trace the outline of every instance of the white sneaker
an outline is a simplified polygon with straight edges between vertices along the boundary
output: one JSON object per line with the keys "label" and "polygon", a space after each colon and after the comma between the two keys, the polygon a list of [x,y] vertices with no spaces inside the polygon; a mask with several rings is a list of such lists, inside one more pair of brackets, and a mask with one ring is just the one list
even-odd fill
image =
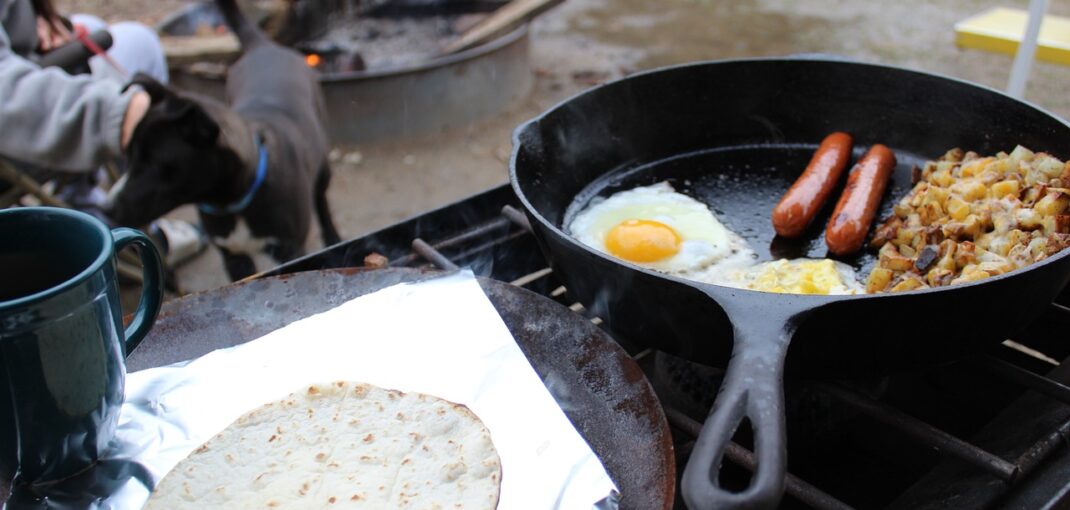
{"label": "white sneaker", "polygon": [[162,218],[153,222],[149,227],[149,235],[159,242],[161,252],[168,267],[173,268],[201,253],[207,246],[206,237],[198,227],[186,221]]}

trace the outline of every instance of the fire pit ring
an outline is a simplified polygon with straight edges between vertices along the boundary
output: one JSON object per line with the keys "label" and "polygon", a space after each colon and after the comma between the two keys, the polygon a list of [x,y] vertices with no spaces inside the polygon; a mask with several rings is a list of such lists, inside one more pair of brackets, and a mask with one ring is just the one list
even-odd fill
{"label": "fire pit ring", "polygon": [[[461,52],[435,57],[418,63],[357,71],[322,73],[320,79],[328,111],[327,130],[332,143],[355,144],[436,134],[501,113],[530,93],[533,86],[533,73],[529,65],[529,31],[526,23],[484,44]],[[171,83],[176,87],[224,99],[224,73],[207,70],[194,65],[171,69]],[[163,34],[173,33],[171,27],[185,27],[187,18],[202,19],[206,15],[197,3],[170,17],[157,28]]]}

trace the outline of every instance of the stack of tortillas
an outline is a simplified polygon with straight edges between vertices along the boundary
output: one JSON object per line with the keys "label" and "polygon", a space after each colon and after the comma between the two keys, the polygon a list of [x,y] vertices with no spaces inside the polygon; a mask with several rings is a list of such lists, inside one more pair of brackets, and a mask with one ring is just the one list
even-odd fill
{"label": "stack of tortillas", "polygon": [[318,508],[495,509],[500,491],[501,463],[485,425],[466,407],[423,394],[398,392],[364,384],[339,382],[313,386],[245,414],[182,461],[155,487],[146,509],[223,508]]}

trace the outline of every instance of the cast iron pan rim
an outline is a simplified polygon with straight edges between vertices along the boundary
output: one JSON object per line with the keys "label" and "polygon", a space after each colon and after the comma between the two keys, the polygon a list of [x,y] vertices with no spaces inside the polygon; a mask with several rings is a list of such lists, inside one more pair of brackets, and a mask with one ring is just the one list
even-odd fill
{"label": "cast iron pan rim", "polygon": [[803,62],[810,62],[875,68],[906,73],[953,82],[966,86],[984,90],[1004,97],[1013,101],[1024,104],[1060,122],[1065,126],[1070,127],[1070,123],[1040,106],[1025,99],[1015,98],[1000,90],[986,85],[937,73],[891,65],[867,62],[807,54],[808,55],[790,56],[755,57],[710,60],[690,62],[665,66],[638,72],[581,91],[568,98],[560,101],[553,106],[518,126],[513,132],[514,149],[513,154],[514,162],[517,150],[519,134],[530,125],[534,124],[583,96],[597,94],[601,89],[615,86],[632,79],[665,72],[716,65],[782,62],[790,63]]}
{"label": "cast iron pan rim", "polygon": [[760,295],[770,299],[789,298],[811,300],[815,306],[838,301],[889,298],[939,292],[981,285],[1016,276],[1020,273],[1047,265],[1070,255],[1070,247],[1039,262],[1005,273],[980,280],[947,286],[892,293],[888,292],[875,294],[835,295],[779,294],[694,281],[645,268],[603,253],[580,242],[553,223],[549,222],[532,204],[520,186],[516,166],[521,144],[520,138],[522,133],[569,103],[584,96],[597,94],[601,89],[616,86],[620,83],[631,79],[662,72],[724,64],[764,62],[813,62],[876,68],[909,73],[950,81],[965,86],[984,90],[1026,105],[1070,128],[1070,123],[1033,103],[1012,97],[1002,91],[980,84],[939,74],[887,65],[822,58],[800,57],[760,57],[756,58],[729,59],[694,62],[663,67],[637,73],[590,88],[560,102],[544,112],[520,125],[513,131],[512,138],[513,147],[509,165],[510,182],[515,194],[529,214],[560,238],[591,255],[662,279],[701,289],[711,288],[748,295]]}

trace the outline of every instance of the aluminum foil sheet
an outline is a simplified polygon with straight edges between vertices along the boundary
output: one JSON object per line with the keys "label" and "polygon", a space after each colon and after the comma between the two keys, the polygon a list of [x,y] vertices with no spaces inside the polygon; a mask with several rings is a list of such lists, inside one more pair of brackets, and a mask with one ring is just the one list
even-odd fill
{"label": "aluminum foil sheet", "polygon": [[112,453],[77,484],[57,484],[45,499],[11,498],[7,508],[70,508],[139,509],[146,503],[150,490],[173,466],[240,416],[268,402],[282,398],[310,384],[343,380],[369,383],[386,388],[424,393],[467,405],[487,426],[500,456],[503,475],[498,509],[616,509],[617,490],[601,463],[552,398],[470,272],[464,271],[426,282],[398,285],[355,299],[329,311],[296,322],[253,341],[178,364],[128,374],[125,400]]}

